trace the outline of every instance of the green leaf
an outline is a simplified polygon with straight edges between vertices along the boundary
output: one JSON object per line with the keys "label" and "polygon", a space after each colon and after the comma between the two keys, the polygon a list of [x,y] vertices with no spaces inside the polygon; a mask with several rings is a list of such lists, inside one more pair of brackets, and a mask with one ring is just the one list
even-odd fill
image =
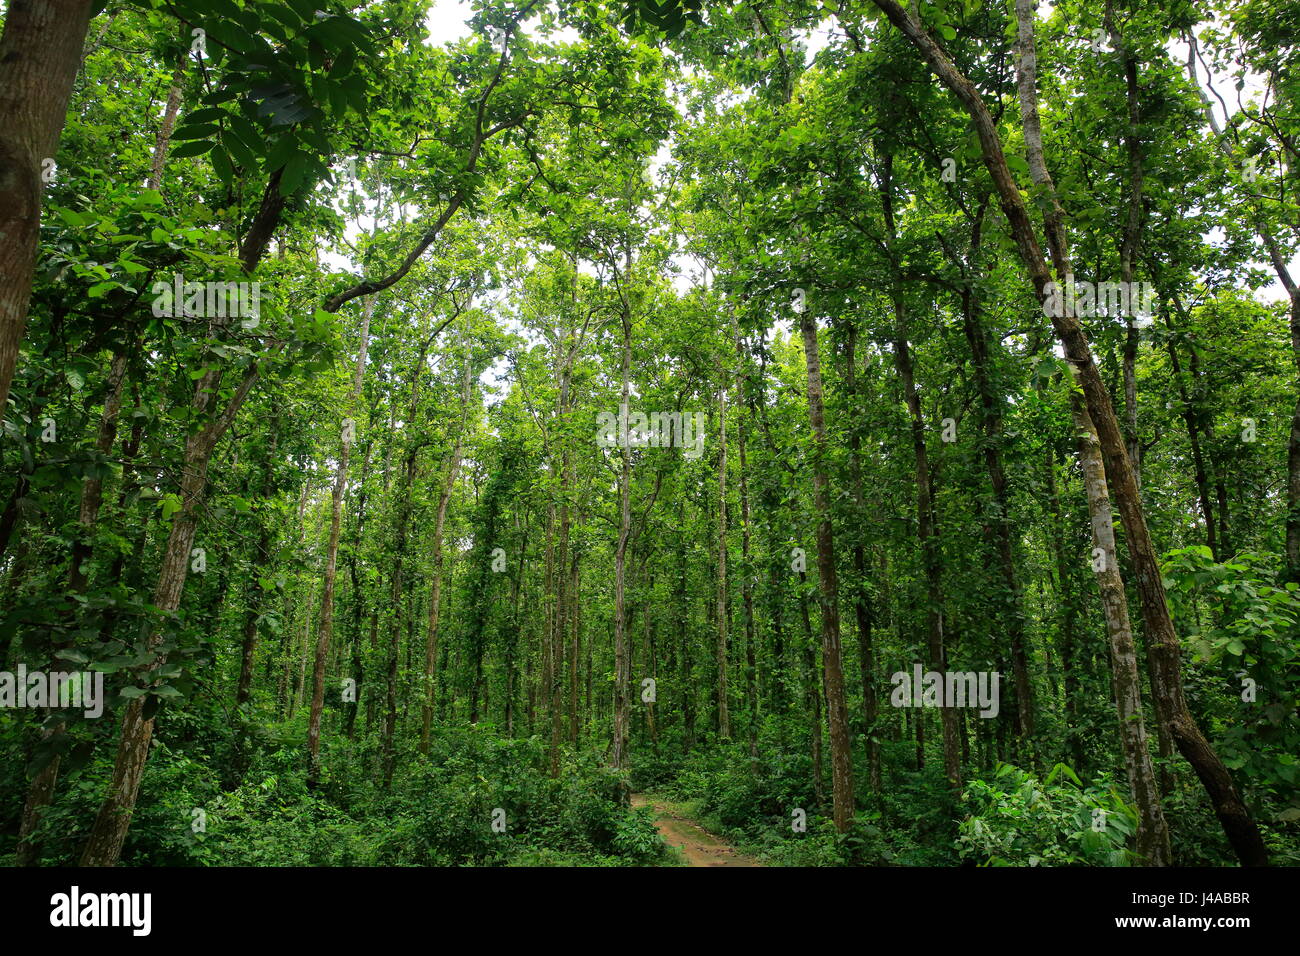
{"label": "green leaf", "polygon": [[287,197],[296,192],[301,185],[308,169],[309,156],[300,152],[294,154],[285,165],[280,182],[280,194]]}
{"label": "green leaf", "polygon": [[230,187],[233,183],[234,176],[233,169],[229,156],[223,148],[217,147],[212,150],[210,156],[214,172],[224,185]]}
{"label": "green leaf", "polygon": [[216,125],[211,123],[202,123],[183,126],[175,130],[172,137],[173,141],[181,142],[206,138],[216,135],[221,129]]}
{"label": "green leaf", "polygon": [[173,158],[183,158],[201,155],[211,150],[215,144],[212,140],[193,140],[195,141],[186,142],[173,150],[171,154]]}

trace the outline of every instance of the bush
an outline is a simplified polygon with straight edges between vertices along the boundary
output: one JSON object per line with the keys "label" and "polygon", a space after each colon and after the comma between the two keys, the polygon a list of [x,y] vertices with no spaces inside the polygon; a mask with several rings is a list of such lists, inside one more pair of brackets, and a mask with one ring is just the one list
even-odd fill
{"label": "bush", "polygon": [[1044,782],[1010,764],[998,763],[990,780],[971,780],[961,798],[971,810],[959,826],[958,846],[962,857],[985,866],[1020,865],[1029,866],[1078,864],[1125,866],[1133,863],[1133,853],[1125,846],[1136,830],[1136,812],[1103,777],[1085,787],[1071,768],[1058,763]]}

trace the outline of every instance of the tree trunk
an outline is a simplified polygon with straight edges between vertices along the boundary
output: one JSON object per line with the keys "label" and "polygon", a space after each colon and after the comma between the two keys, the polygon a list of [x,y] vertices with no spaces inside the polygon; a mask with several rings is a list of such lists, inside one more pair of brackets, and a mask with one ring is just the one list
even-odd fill
{"label": "tree trunk", "polygon": [[182,99],[181,84],[185,74],[188,61],[188,54],[182,54],[174,70],[163,116],[156,136],[149,177],[146,184],[147,188],[157,190],[161,185],[163,171],[171,138]]}
{"label": "tree trunk", "polygon": [[44,177],[57,151],[94,4],[89,0],[10,0],[0,39],[0,415],[6,408],[26,323],[38,240]]}
{"label": "tree trunk", "polygon": [[1188,432],[1188,436],[1193,463],[1193,474],[1197,492],[1197,498],[1205,525],[1207,544],[1215,561],[1222,561],[1224,557],[1219,541],[1214,510],[1210,495],[1210,485],[1201,440],[1197,411],[1189,393],[1175,341],[1171,336],[1166,345],[1171,370],[1178,390],[1183,420]]}
{"label": "tree trunk", "polygon": [[[620,435],[621,464],[618,483],[620,508],[619,532],[615,556],[615,618],[614,625],[615,677],[611,759],[611,765],[618,770],[626,769],[630,718],[629,686],[631,681],[629,644],[625,598],[626,555],[631,523],[630,506],[631,465],[628,435]],[[623,332],[621,377],[620,420],[626,423],[629,411],[631,344],[631,320],[625,309],[622,319]]]}
{"label": "tree trunk", "polygon": [[[229,427],[255,381],[256,371],[249,371],[222,413],[187,439],[180,488],[181,508],[173,517],[152,602],[165,616],[178,610],[190,565],[191,553],[206,482],[207,469],[215,444]],[[93,826],[80,862],[84,866],[111,866],[117,863],[130,823],[153,732],[153,718],[144,718],[144,697],[131,700],[124,711],[120,744],[110,787]],[[199,415],[207,413],[217,389],[220,371],[210,369],[197,381],[192,406]],[[151,650],[163,641],[161,629],[148,634],[147,647]],[[164,664],[166,655],[158,655],[153,671]]]}
{"label": "tree trunk", "polygon": [[[962,304],[965,332],[971,352],[980,399],[980,424],[984,434],[984,460],[994,499],[993,521],[999,562],[1006,594],[1006,619],[1011,655],[1015,693],[1016,732],[1037,753],[1032,737],[1034,730],[1034,701],[1025,640],[1023,598],[1015,566],[1009,497],[1002,451],[1003,436],[1002,397],[995,392],[992,379],[989,337],[981,322],[981,310],[972,287],[968,285],[962,289]],[[979,226],[976,222],[975,231],[978,236]]]}
{"label": "tree trunk", "polygon": [[854,588],[854,606],[857,630],[861,685],[863,700],[863,722],[862,733],[866,740],[868,764],[869,786],[873,792],[879,793],[883,790],[880,755],[880,742],[876,725],[878,712],[874,674],[875,667],[872,628],[872,610],[868,587],[868,569],[863,541],[866,537],[865,516],[866,503],[863,490],[860,454],[861,442],[857,423],[862,413],[856,375],[856,348],[858,332],[857,326],[850,321],[847,329],[844,377],[845,387],[853,403],[855,423],[849,428],[850,474],[857,518],[853,550]]}
{"label": "tree trunk", "polygon": [[719,389],[719,432],[718,495],[719,504],[717,562],[717,633],[716,646],[718,730],[721,740],[729,740],[731,736],[730,718],[728,704],[728,639],[729,605],[727,590],[727,510],[726,485],[727,457],[726,427],[727,387],[725,383]]}
{"label": "tree trunk", "polygon": [[1113,526],[1113,515],[1096,431],[1078,394],[1072,392],[1071,403],[1091,521],[1095,571],[1106,623],[1121,738],[1121,749],[1131,791],[1138,810],[1137,854],[1144,865],[1165,866],[1173,864],[1170,839],[1147,743],[1141,697],[1141,686],[1123,582],[1119,572]]}
{"label": "tree trunk", "polygon": [[815,801],[820,809],[825,806],[823,748],[822,686],[816,677],[817,658],[809,610],[807,591],[807,571],[800,571],[799,605],[804,637],[800,658],[806,706],[809,717],[814,793]]}
{"label": "tree trunk", "polygon": [[[330,530],[327,549],[321,608],[313,665],[312,692],[307,741],[309,754],[307,783],[309,790],[319,784],[320,774],[319,746],[324,697],[326,659],[333,639],[334,600],[343,498],[351,449],[355,434],[355,421],[349,417],[342,424],[340,448],[332,489]],[[361,395],[369,338],[370,324],[375,304],[374,295],[365,298],[357,357],[346,407],[350,416],[356,413]]]}
{"label": "tree trunk", "polygon": [[[22,813],[18,841],[15,851],[16,866],[31,866],[37,863],[40,847],[32,836],[45,810],[53,799],[61,763],[60,755],[56,754],[32,779]],[[76,594],[84,594],[88,584],[87,563],[91,557],[93,545],[92,539],[102,501],[103,479],[97,476],[86,478],[83,482],[79,511],[79,536],[73,545],[69,576],[69,589]],[[96,452],[106,456],[111,450],[117,434],[117,423],[123,396],[127,361],[125,353],[118,353],[113,358],[109,376],[108,390],[95,443]],[[42,732],[42,739],[48,741],[62,733],[65,726],[61,723]],[[68,645],[64,642],[56,645],[55,650]]]}
{"label": "tree trunk", "polygon": [[[1079,321],[1067,304],[1051,320],[1083,391],[1088,414],[1098,434],[1108,483],[1114,491],[1138,585],[1152,664],[1152,691],[1159,719],[1202,781],[1229,840],[1243,865],[1266,865],[1267,849],[1227,770],[1190,714],[1183,692],[1179,641],[1167,609],[1159,565],[1146,523],[1135,474],[1112,407]],[[1050,273],[1021,196],[1010,175],[993,122],[975,90],[928,38],[930,64],[965,104],[976,124],[984,155],[1038,297],[1046,306]],[[1048,187],[1051,204],[1044,218],[1051,254],[1058,279],[1064,284],[1072,273],[1064,217],[1043,158],[1037,109],[1036,64],[1031,0],[1017,0],[1020,53],[1017,69],[1030,172],[1035,182]],[[890,20],[903,13],[892,0],[874,0],[893,9]],[[924,48],[923,39],[912,22],[913,42]]]}
{"label": "tree trunk", "polygon": [[844,687],[835,557],[829,483],[826,464],[827,432],[824,416],[823,390],[816,329],[811,309],[806,309],[801,315],[801,328],[806,362],[809,414],[813,432],[813,497],[817,521],[817,544],[822,641],[823,677],[829,722],[832,768],[834,823],[840,833],[846,832],[853,823],[855,808],[851,747]]}

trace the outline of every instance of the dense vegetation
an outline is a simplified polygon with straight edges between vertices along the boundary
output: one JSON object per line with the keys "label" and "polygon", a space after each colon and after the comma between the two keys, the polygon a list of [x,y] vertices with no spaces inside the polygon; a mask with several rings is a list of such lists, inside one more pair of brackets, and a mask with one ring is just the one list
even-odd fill
{"label": "dense vegetation", "polygon": [[[662,795],[770,865],[1200,865],[1300,863],[1300,290],[1295,277],[1298,5],[1293,0],[985,2],[775,0],[674,4],[475,0],[456,39],[429,33],[427,2],[312,0],[8,0],[0,58],[0,456],[0,718],[0,862],[22,865],[653,865],[673,860],[632,791]],[[14,695],[22,672],[103,674],[104,710]],[[971,699],[936,694],[927,673],[970,674]]]}

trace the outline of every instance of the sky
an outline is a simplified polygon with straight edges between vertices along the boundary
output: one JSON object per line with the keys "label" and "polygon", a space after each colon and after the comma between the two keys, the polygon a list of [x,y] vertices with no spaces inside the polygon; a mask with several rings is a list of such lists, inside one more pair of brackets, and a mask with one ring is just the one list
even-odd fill
{"label": "sky", "polygon": [[464,22],[472,15],[471,5],[461,0],[435,0],[429,11],[426,22],[430,30],[429,42],[433,45],[437,45],[458,40],[468,36],[471,32]]}

